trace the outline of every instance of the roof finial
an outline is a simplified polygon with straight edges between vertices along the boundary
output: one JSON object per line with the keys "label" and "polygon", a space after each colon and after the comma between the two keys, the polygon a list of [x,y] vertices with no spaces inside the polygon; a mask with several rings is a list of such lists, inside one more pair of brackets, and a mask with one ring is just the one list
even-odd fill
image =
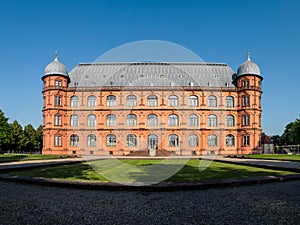
{"label": "roof finial", "polygon": [[55,61],[58,61],[58,51],[56,50],[54,54],[55,54]]}
{"label": "roof finial", "polygon": [[250,56],[250,55],[251,54],[249,50],[247,54],[248,54],[248,61],[251,61]]}

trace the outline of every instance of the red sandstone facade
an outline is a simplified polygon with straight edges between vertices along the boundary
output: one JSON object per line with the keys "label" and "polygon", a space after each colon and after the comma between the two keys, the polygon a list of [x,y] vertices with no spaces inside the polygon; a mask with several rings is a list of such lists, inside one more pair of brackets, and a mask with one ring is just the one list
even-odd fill
{"label": "red sandstone facade", "polygon": [[[261,84],[262,78],[258,67],[249,58],[239,69],[238,73],[233,76],[232,81],[233,85],[213,86],[196,85],[190,81],[189,85],[163,85],[159,86],[151,84],[138,86],[114,85],[115,84],[97,86],[72,84],[72,71],[68,74],[65,68],[56,58],[54,62],[50,63],[46,68],[42,79],[44,83],[43,95],[44,99],[43,113],[44,121],[44,139],[43,154],[92,155],[128,155],[136,151],[163,150],[172,152],[178,155],[237,154],[248,154],[260,149],[261,125]],[[150,65],[144,63],[136,66],[143,67]],[[210,64],[214,66],[225,66],[220,64]],[[158,75],[156,79],[163,79]],[[161,65],[155,65],[157,69]],[[103,65],[97,64],[98,68]],[[161,66],[165,66],[162,62]]]}

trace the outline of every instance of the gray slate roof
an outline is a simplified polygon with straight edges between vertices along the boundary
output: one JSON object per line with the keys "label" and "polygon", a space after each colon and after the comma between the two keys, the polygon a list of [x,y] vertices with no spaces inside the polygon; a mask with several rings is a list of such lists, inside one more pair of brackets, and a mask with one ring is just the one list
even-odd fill
{"label": "gray slate roof", "polygon": [[170,62],[139,62],[133,63],[129,62],[111,63],[82,63],[77,65],[69,74],[71,82],[68,87],[70,87],[115,86],[191,86],[230,87],[234,87],[233,81],[234,81],[235,72],[226,64],[220,63],[206,63]]}

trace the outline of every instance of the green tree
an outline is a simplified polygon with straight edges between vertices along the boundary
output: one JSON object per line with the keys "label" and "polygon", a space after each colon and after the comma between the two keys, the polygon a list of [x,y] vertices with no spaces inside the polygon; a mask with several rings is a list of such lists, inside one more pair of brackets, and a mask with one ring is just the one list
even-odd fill
{"label": "green tree", "polygon": [[36,132],[37,142],[37,150],[41,152],[42,151],[43,143],[43,126],[41,125],[37,128]]}
{"label": "green tree", "polygon": [[25,147],[25,137],[23,129],[21,125],[20,125],[15,119],[11,125],[12,135],[11,146],[11,150],[16,151],[20,151],[24,149]]}
{"label": "green tree", "polygon": [[12,136],[11,126],[10,126],[8,122],[8,118],[5,117],[3,112],[0,109],[0,151],[7,151],[10,147]]}
{"label": "green tree", "polygon": [[37,142],[37,137],[36,132],[32,125],[30,124],[29,124],[24,127],[25,141],[24,140],[25,148],[26,152],[31,153],[36,150],[37,150],[38,143]]}
{"label": "green tree", "polygon": [[291,138],[292,127],[294,122],[290,122],[290,123],[286,125],[284,132],[281,136],[281,143],[284,145],[288,145],[292,144],[292,136]]}
{"label": "green tree", "polygon": [[298,118],[296,121],[295,120],[291,129],[291,138],[293,142],[293,144],[300,144],[300,121]]}
{"label": "green tree", "polygon": [[300,120],[298,119],[297,118],[294,122],[290,122],[290,123],[286,125],[284,132],[281,137],[281,142],[282,144],[291,145],[300,144]]}

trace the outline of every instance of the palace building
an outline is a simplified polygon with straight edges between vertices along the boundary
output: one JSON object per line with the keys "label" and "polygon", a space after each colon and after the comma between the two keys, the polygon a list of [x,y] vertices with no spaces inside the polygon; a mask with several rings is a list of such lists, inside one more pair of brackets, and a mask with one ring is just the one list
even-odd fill
{"label": "palace building", "polygon": [[56,56],[53,62],[46,66],[42,79],[44,83],[43,90],[44,103],[43,108],[43,154],[92,155],[155,155],[160,152],[170,153],[187,156],[193,155],[222,154],[249,154],[260,150],[261,126],[261,84],[262,78],[259,67],[250,59],[250,52],[247,60],[238,68],[237,73],[224,63],[182,62],[111,62],[81,63],[69,72]]}

